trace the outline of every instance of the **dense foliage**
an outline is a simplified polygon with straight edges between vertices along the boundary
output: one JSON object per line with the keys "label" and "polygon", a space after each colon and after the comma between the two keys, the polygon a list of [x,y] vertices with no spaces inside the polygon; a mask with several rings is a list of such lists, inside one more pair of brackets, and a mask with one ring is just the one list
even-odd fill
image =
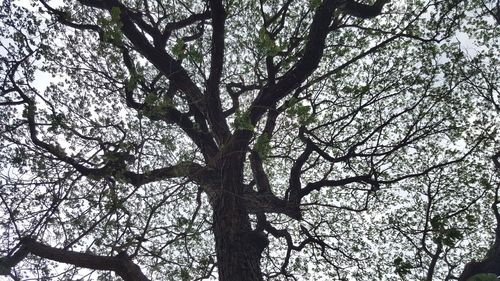
{"label": "dense foliage", "polygon": [[480,273],[475,279],[492,277],[483,273],[500,273],[500,215],[496,207],[499,185],[500,154],[498,134],[500,103],[500,3],[496,0],[375,0],[247,0],[243,1],[143,0],[3,1],[0,22],[1,89],[0,100],[0,221],[0,274],[19,280],[175,280],[458,280]]}

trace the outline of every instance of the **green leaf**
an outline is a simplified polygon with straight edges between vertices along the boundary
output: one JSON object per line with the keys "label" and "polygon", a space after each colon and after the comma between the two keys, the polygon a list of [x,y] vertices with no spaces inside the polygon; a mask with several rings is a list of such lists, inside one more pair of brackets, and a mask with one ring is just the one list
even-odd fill
{"label": "green leaf", "polygon": [[115,6],[113,6],[111,10],[111,16],[114,23],[116,23],[120,22],[121,9],[119,7]]}
{"label": "green leaf", "polygon": [[444,226],[444,222],[440,216],[438,215],[435,216],[431,218],[430,223],[432,227],[434,230],[438,230],[442,228]]}
{"label": "green leaf", "polygon": [[467,281],[498,281],[497,277],[495,274],[489,273],[479,273],[481,274],[477,274],[467,279]]}
{"label": "green leaf", "polygon": [[257,47],[262,50],[263,50],[266,55],[274,56],[275,55],[281,50],[276,44],[274,40],[270,37],[268,32],[265,28],[261,28],[259,31],[259,35],[257,43]]}
{"label": "green leaf", "polygon": [[321,0],[309,0],[309,5],[312,10],[314,10],[320,6],[321,4]]}
{"label": "green leaf", "polygon": [[203,61],[203,57],[202,53],[195,48],[194,47],[190,47],[188,51],[187,50],[187,55],[191,61],[195,62],[196,63],[202,63]]}
{"label": "green leaf", "polygon": [[443,236],[442,241],[444,245],[452,247],[450,246],[452,246],[457,242],[455,241],[462,239],[463,237],[463,235],[458,229],[454,228],[450,228],[443,233]]}
{"label": "green leaf", "polygon": [[241,111],[237,110],[235,116],[235,117],[233,124],[234,129],[247,130],[253,131],[255,129],[251,122],[248,112],[244,112],[242,113]]}
{"label": "green leaf", "polygon": [[397,257],[393,262],[393,263],[395,267],[395,273],[399,274],[400,275],[405,275],[410,273],[412,268],[412,266],[410,262],[404,261],[401,257]]}
{"label": "green leaf", "polygon": [[267,133],[264,133],[257,138],[254,148],[259,155],[262,160],[268,159],[267,158],[271,150],[270,142],[270,138]]}
{"label": "green leaf", "polygon": [[181,280],[184,281],[192,280],[191,276],[190,275],[189,271],[183,268],[182,270],[181,268]]}
{"label": "green leaf", "polygon": [[307,105],[303,105],[303,104],[296,102],[298,103],[293,103],[287,110],[286,112],[290,117],[298,119],[299,124],[302,125],[307,125],[314,121],[314,119],[315,119],[313,115],[309,113],[311,109],[311,107]]}
{"label": "green leaf", "polygon": [[186,44],[183,40],[182,38],[178,38],[172,48],[172,54],[178,58],[181,59],[186,57]]}

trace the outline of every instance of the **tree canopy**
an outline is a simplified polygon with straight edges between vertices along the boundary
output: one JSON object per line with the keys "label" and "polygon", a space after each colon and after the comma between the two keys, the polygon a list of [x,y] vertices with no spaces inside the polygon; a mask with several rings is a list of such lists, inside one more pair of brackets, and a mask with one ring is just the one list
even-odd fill
{"label": "tree canopy", "polygon": [[46,0],[26,1],[4,1],[0,11],[1,98],[0,102],[0,274],[16,280],[364,280],[486,280],[500,274],[500,215],[498,208],[500,149],[498,134],[500,103],[500,2],[496,0],[244,0]]}

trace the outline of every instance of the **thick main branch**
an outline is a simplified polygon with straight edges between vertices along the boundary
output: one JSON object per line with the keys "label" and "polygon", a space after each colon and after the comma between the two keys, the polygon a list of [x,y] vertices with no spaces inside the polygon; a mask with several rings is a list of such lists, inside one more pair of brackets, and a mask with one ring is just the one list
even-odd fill
{"label": "thick main branch", "polygon": [[29,253],[39,257],[88,269],[112,271],[121,277],[126,281],[149,281],[149,279],[144,275],[139,267],[131,259],[125,252],[123,252],[114,257],[93,255],[94,254],[83,253],[55,248],[41,243],[29,238],[22,239],[20,248],[10,256],[4,257],[0,260],[0,266],[3,270],[0,274],[7,275],[11,268],[15,266],[25,258]]}

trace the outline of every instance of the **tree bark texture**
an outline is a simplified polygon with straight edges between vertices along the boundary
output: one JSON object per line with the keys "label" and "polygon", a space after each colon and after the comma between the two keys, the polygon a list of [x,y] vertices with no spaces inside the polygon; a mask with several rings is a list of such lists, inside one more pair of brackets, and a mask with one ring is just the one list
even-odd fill
{"label": "tree bark texture", "polygon": [[217,261],[219,276],[219,281],[232,281],[236,280],[245,281],[252,281],[263,280],[260,265],[260,260],[262,251],[268,244],[268,240],[263,232],[252,230],[247,209],[244,202],[243,197],[244,188],[243,181],[243,169],[245,154],[244,150],[233,149],[229,149],[229,152],[222,158],[221,169],[221,173],[222,185],[219,193],[214,200],[212,205],[214,209],[213,216],[213,231],[215,238]]}

